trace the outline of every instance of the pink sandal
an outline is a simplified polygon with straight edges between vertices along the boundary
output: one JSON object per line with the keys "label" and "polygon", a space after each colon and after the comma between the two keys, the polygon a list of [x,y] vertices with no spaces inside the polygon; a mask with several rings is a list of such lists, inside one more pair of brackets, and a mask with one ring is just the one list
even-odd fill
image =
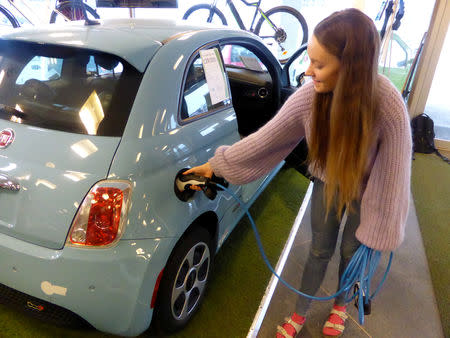
{"label": "pink sandal", "polygon": [[328,318],[323,328],[323,333],[324,337],[333,337],[333,338],[341,336],[345,328],[345,320],[349,317],[346,313],[346,306],[339,306],[335,304],[332,309]]}
{"label": "pink sandal", "polygon": [[305,317],[299,315],[294,312],[292,316],[289,318],[285,318],[285,323],[281,326],[277,326],[277,333],[276,337],[279,338],[294,338],[301,330],[303,326],[306,319]]}

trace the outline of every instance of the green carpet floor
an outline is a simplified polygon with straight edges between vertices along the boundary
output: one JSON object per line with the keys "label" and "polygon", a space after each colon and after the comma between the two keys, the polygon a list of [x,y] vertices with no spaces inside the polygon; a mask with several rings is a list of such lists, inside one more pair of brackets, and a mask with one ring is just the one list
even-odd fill
{"label": "green carpet floor", "polygon": [[415,159],[412,166],[412,191],[417,215],[422,235],[434,289],[444,331],[446,337],[450,337],[450,230],[450,166],[435,155],[415,154]]}
{"label": "green carpet floor", "polygon": [[[199,311],[188,326],[183,331],[171,337],[245,337],[252,322],[270,278],[270,273],[260,256],[250,223],[245,216],[236,228],[215,259],[215,264],[206,297]],[[273,266],[275,266],[289,233],[309,184],[308,180],[292,169],[282,169],[250,209],[259,230],[266,253]],[[57,337],[114,337],[91,329],[77,330],[58,327],[43,323],[4,306],[0,304],[0,338],[18,337],[22,338]],[[139,337],[151,337],[155,334],[150,329]]]}

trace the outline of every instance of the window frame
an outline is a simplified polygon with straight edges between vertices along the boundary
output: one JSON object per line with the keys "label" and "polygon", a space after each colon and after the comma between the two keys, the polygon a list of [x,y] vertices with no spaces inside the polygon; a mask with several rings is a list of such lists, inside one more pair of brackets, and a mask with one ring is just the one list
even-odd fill
{"label": "window frame", "polygon": [[182,83],[179,96],[177,116],[178,124],[181,125],[185,125],[192,122],[220,112],[226,109],[229,109],[233,107],[232,102],[231,90],[228,77],[226,71],[223,58],[222,53],[219,53],[222,62],[223,70],[225,76],[227,87],[229,94],[229,98],[228,102],[204,112],[191,117],[185,118],[182,117],[182,102],[183,102],[186,85],[187,76],[192,65],[199,55],[201,50],[207,49],[216,48],[220,51],[220,44],[217,40],[203,45],[195,50],[191,55],[188,60],[187,64],[183,72]]}
{"label": "window frame", "polygon": [[239,38],[233,37],[220,39],[220,46],[231,44],[238,45],[251,51],[265,66],[272,80],[272,93],[273,103],[279,109],[285,100],[285,96],[284,92],[285,88],[288,88],[288,80],[284,71],[280,63],[261,41],[248,37],[243,37]]}
{"label": "window frame", "polygon": [[275,97],[280,101],[281,97],[281,89],[286,86],[286,82],[282,74],[282,68],[279,62],[267,48],[263,43],[251,38],[241,38],[237,39],[233,37],[232,38],[228,38],[220,40],[220,46],[231,44],[235,44],[248,49],[264,64],[268,72],[272,79],[272,92]]}

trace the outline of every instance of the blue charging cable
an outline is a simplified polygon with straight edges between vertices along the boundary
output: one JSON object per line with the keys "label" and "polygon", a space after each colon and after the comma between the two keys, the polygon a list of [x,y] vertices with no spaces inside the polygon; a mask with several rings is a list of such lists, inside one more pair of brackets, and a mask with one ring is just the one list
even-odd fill
{"label": "blue charging cable", "polygon": [[254,221],[249,212],[247,205],[238,198],[232,191],[220,184],[215,183],[215,185],[225,191],[238,202],[245,211],[249,219],[253,229],[259,250],[265,263],[271,272],[287,287],[291,290],[300,295],[315,300],[319,300],[323,301],[332,299],[345,292],[347,296],[353,286],[354,292],[352,296],[346,299],[346,302],[349,302],[356,298],[359,315],[359,320],[360,324],[364,324],[364,314],[370,314],[371,301],[379,291],[385,280],[390,269],[393,257],[393,252],[390,253],[388,265],[381,281],[373,294],[370,294],[371,279],[374,275],[381,257],[381,252],[372,249],[362,244],[357,250],[350,261],[343,274],[340,281],[339,290],[333,295],[326,297],[317,297],[306,294],[296,289],[275,272],[268,259],[263,248],[259,234]]}

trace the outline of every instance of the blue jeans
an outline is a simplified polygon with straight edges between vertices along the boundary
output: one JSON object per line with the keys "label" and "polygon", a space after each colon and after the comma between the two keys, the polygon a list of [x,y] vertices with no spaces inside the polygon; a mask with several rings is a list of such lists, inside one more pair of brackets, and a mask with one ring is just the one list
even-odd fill
{"label": "blue jeans", "polygon": [[[311,220],[312,240],[308,258],[304,270],[301,283],[300,291],[309,295],[315,295],[323,281],[326,272],[327,266],[335,250],[339,231],[340,222],[337,216],[336,209],[332,207],[326,219],[326,209],[324,199],[324,183],[316,178],[314,182],[313,190],[311,198]],[[360,245],[360,242],[356,239],[355,234],[357,228],[360,222],[360,203],[353,203],[354,209],[352,213],[348,213],[340,248],[339,280],[351,258]],[[305,316],[312,301],[305,297],[299,296],[296,306],[296,312],[300,315]],[[345,293],[336,297],[335,302],[338,305],[345,305]]]}

